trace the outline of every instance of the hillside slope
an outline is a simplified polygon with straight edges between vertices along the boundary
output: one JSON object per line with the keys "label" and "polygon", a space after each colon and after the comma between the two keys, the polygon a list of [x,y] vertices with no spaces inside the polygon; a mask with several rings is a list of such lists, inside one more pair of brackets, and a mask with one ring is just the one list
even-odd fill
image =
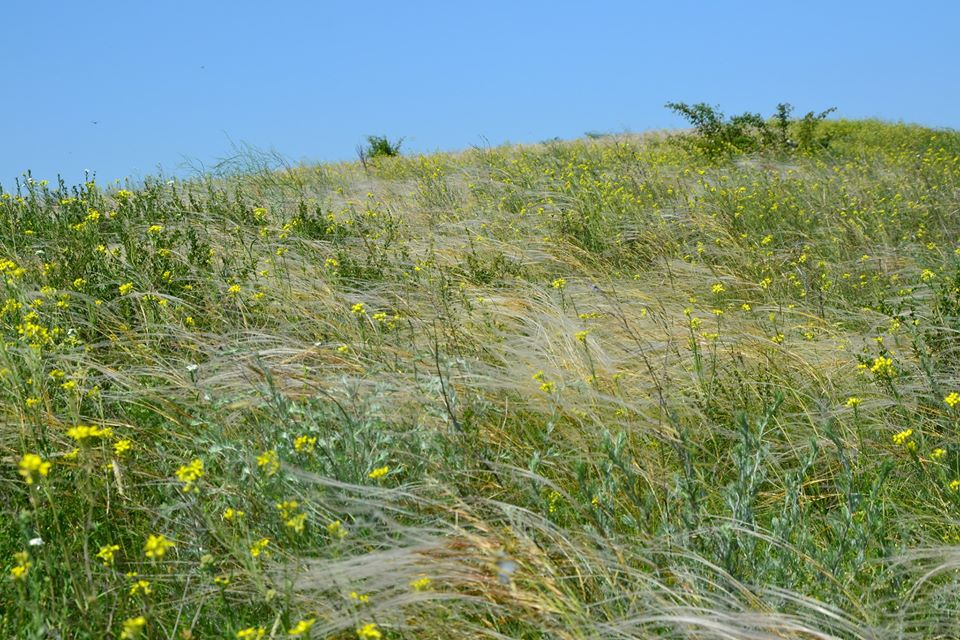
{"label": "hillside slope", "polygon": [[366,169],[350,164],[257,171],[192,181],[152,182],[131,191],[90,183],[73,188],[34,182],[0,196],[0,270],[3,274],[0,357],[0,636],[22,638],[688,638],[960,638],[957,592],[960,546],[960,134],[902,124],[827,122],[832,144],[818,153],[704,157],[670,136],[620,137],[377,160]]}

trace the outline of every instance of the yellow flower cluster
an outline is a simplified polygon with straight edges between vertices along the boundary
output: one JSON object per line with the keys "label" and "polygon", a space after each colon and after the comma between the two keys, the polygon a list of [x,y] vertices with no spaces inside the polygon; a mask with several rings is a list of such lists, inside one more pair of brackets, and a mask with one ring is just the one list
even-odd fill
{"label": "yellow flower cluster", "polygon": [[26,578],[32,565],[27,552],[23,551],[14,554],[15,565],[10,569],[11,578],[14,580],[22,580]]}
{"label": "yellow flower cluster", "polygon": [[18,464],[18,472],[24,479],[27,485],[33,484],[36,476],[45,477],[47,476],[52,465],[50,461],[44,461],[39,455],[28,453],[23,455]]}
{"label": "yellow flower cluster", "polygon": [[128,619],[123,622],[122,629],[120,636],[120,640],[133,640],[138,637],[147,623],[146,619],[143,615]]}
{"label": "yellow flower cluster", "polygon": [[198,490],[196,483],[204,474],[204,465],[202,460],[195,459],[186,465],[179,467],[176,473],[177,479],[182,483],[181,490],[185,493],[197,492]]}
{"label": "yellow flower cluster", "polygon": [[101,428],[96,426],[78,425],[67,430],[67,435],[79,443],[84,444],[90,440],[99,439],[107,439],[113,437],[112,429],[108,428]]}
{"label": "yellow flower cluster", "polygon": [[389,466],[384,466],[380,467],[373,470],[368,474],[368,478],[375,480],[377,480],[387,475],[389,471]]}
{"label": "yellow flower cluster", "polygon": [[316,437],[305,435],[301,435],[294,440],[294,448],[297,453],[312,453],[317,441]]}
{"label": "yellow flower cluster", "polygon": [[158,559],[163,557],[167,551],[176,545],[161,534],[157,535],[150,534],[145,544],[144,551],[147,558],[154,559]]}
{"label": "yellow flower cluster", "polygon": [[873,361],[870,370],[877,378],[888,379],[893,378],[896,374],[896,370],[890,357],[878,356]]}
{"label": "yellow flower cluster", "polygon": [[368,623],[356,629],[356,633],[359,640],[380,640],[383,636],[376,623]]}
{"label": "yellow flower cluster", "polygon": [[897,433],[892,436],[892,440],[895,445],[904,447],[911,451],[915,451],[917,447],[916,442],[911,439],[913,434],[913,429],[907,429]]}
{"label": "yellow flower cluster", "polygon": [[280,466],[279,458],[277,452],[274,450],[268,450],[257,456],[257,466],[266,473],[267,476],[273,476],[279,470]]}
{"label": "yellow flower cluster", "polygon": [[254,542],[251,546],[249,550],[252,557],[256,558],[262,555],[269,555],[267,548],[270,543],[270,539],[265,537]]}

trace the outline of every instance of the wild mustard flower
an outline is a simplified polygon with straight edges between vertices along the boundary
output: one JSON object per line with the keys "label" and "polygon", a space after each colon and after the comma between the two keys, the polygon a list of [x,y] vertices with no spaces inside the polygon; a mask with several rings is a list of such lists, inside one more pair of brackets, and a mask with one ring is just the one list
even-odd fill
{"label": "wild mustard flower", "polygon": [[222,518],[227,521],[238,520],[245,516],[245,511],[237,510],[231,507],[227,507],[222,513]]}
{"label": "wild mustard flower", "polygon": [[877,378],[887,379],[892,378],[896,375],[896,370],[893,364],[892,358],[884,356],[878,356],[873,361],[870,370]]}
{"label": "wild mustard flower", "polygon": [[375,623],[368,623],[356,629],[356,633],[359,640],[378,640],[382,638],[382,632],[378,629],[378,625]]}
{"label": "wild mustard flower", "polygon": [[715,283],[711,288],[712,293],[717,294],[723,293],[725,290],[724,284],[720,283]]}
{"label": "wild mustard flower", "polygon": [[552,281],[552,287],[561,291],[565,288],[566,284],[566,280],[563,278],[558,278]]}
{"label": "wild mustard flower", "polygon": [[849,408],[856,408],[860,406],[862,402],[862,399],[856,396],[850,396],[846,401],[845,406]]}
{"label": "wild mustard flower", "polygon": [[358,302],[351,307],[351,313],[358,316],[366,315],[366,309],[364,303]]}
{"label": "wild mustard flower", "polygon": [[177,479],[182,483],[181,490],[185,493],[197,492],[198,490],[196,483],[204,474],[204,468],[203,461],[199,459],[195,459],[186,465],[179,467],[176,473]]}
{"label": "wild mustard flower", "polygon": [[299,503],[293,499],[288,501],[278,502],[275,506],[283,518],[287,518],[296,513],[299,508]]}
{"label": "wild mustard flower", "polygon": [[254,542],[249,549],[251,557],[256,558],[260,557],[261,555],[265,556],[269,555],[267,548],[270,543],[270,539],[265,537]]}
{"label": "wild mustard flower", "polygon": [[160,234],[163,230],[163,226],[158,224],[154,224],[149,226],[147,230],[149,234],[154,235]]}
{"label": "wild mustard flower", "polygon": [[240,295],[241,290],[241,286],[238,284],[232,284],[228,289],[228,294],[234,296]]}
{"label": "wild mustard flower", "polygon": [[112,429],[108,428],[100,428],[96,426],[78,425],[67,430],[67,435],[80,444],[86,444],[88,441],[96,439],[107,439],[113,437]]}
{"label": "wild mustard flower", "polygon": [[385,466],[379,467],[373,470],[368,474],[368,478],[375,480],[379,479],[383,477],[388,474],[389,470],[389,466]]}
{"label": "wild mustard flower", "polygon": [[120,549],[119,545],[105,545],[100,547],[96,557],[101,560],[104,566],[112,566],[115,561],[115,554]]}
{"label": "wild mustard flower", "polygon": [[278,455],[275,450],[268,450],[257,456],[257,466],[266,473],[267,476],[274,476],[280,467],[280,463]]}
{"label": "wild mustard flower", "polygon": [[306,513],[299,513],[292,516],[285,520],[284,524],[298,534],[303,533],[305,526],[307,515]]}
{"label": "wild mustard flower", "polygon": [[122,629],[120,636],[120,640],[134,640],[139,637],[143,629],[147,625],[147,620],[143,615],[128,619],[123,622]]}
{"label": "wild mustard flower", "polygon": [[425,576],[418,579],[411,581],[409,585],[413,590],[418,592],[428,590],[430,587],[433,581],[428,577]]}
{"label": "wild mustard flower", "polygon": [[936,448],[931,452],[930,456],[932,460],[937,461],[942,460],[946,455],[946,450],[942,448]]}
{"label": "wild mustard flower", "polygon": [[944,398],[944,402],[950,407],[953,408],[960,404],[960,393],[956,392],[952,392]]}
{"label": "wild mustard flower", "polygon": [[259,640],[265,637],[266,631],[265,627],[248,627],[237,632],[235,637],[240,640]]}
{"label": "wild mustard flower", "polygon": [[341,540],[347,536],[347,531],[339,519],[330,523],[325,527],[330,536],[336,539]]}
{"label": "wild mustard flower", "polygon": [[948,486],[949,486],[950,490],[955,491],[960,491],[960,479],[955,479],[950,482]]}
{"label": "wild mustard flower", "polygon": [[163,534],[155,535],[151,534],[148,538],[145,544],[144,551],[147,558],[154,559],[159,559],[163,557],[168,550],[175,547],[175,544],[166,538]]}
{"label": "wild mustard flower", "polygon": [[316,437],[305,435],[300,435],[294,441],[294,448],[297,453],[312,453],[315,447],[317,441]]}
{"label": "wild mustard flower", "polygon": [[119,294],[123,297],[133,291],[133,285],[131,281],[126,283],[122,284],[118,287]]}
{"label": "wild mustard flower", "polygon": [[350,591],[349,598],[362,604],[365,604],[369,602],[369,594],[361,594],[355,591]]}
{"label": "wild mustard flower", "polygon": [[917,447],[916,442],[911,439],[913,434],[913,429],[907,429],[897,433],[892,436],[892,440],[895,445],[904,447],[913,452]]}
{"label": "wild mustard flower", "polygon": [[133,446],[132,442],[127,439],[121,439],[114,443],[113,447],[114,455],[119,458],[123,457],[127,453],[132,450]]}
{"label": "wild mustard flower", "polygon": [[288,630],[288,634],[292,636],[300,636],[308,633],[312,626],[313,626],[317,618],[310,618],[308,619],[300,620],[295,626]]}
{"label": "wild mustard flower", "polygon": [[25,550],[14,554],[15,565],[10,569],[11,579],[14,580],[24,580],[27,576],[32,565],[32,563],[29,559],[29,555]]}
{"label": "wild mustard flower", "polygon": [[50,461],[44,461],[39,455],[28,453],[22,456],[18,464],[18,473],[23,477],[26,484],[33,484],[36,476],[45,477],[47,476],[52,465]]}
{"label": "wild mustard flower", "polygon": [[576,341],[581,343],[585,343],[588,335],[590,334],[590,330],[583,330],[576,333],[575,336]]}
{"label": "wild mustard flower", "polygon": [[146,595],[150,595],[152,592],[152,587],[150,581],[143,579],[139,579],[133,583],[129,591],[129,596]]}

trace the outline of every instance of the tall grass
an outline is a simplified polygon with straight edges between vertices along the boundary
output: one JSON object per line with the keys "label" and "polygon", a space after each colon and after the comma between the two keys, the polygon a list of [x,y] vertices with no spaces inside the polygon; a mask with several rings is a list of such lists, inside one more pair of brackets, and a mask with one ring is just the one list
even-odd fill
{"label": "tall grass", "polygon": [[960,327],[960,134],[866,121],[823,122],[830,146],[794,154],[705,155],[669,136],[625,136],[427,156],[379,158],[376,163],[294,167],[255,162],[243,172],[244,149],[216,175],[126,189],[89,183],[74,187],[27,180],[0,195],[0,417],[0,566],[0,636],[21,638],[440,638],[960,638],[957,607],[960,486],[958,331]]}

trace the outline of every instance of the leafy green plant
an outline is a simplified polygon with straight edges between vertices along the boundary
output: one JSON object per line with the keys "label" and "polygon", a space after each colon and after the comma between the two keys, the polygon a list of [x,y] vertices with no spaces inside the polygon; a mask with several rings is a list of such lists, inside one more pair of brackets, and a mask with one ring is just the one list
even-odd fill
{"label": "leafy green plant", "polygon": [[400,148],[404,139],[400,138],[394,142],[390,141],[386,136],[369,135],[366,137],[367,143],[364,147],[363,145],[357,147],[358,156],[365,169],[369,160],[387,157],[396,157],[400,155]]}
{"label": "leafy green plant", "polygon": [[[819,123],[837,109],[833,107],[819,113],[809,112],[800,120],[791,119],[793,108],[789,103],[778,103],[776,112],[768,120],[758,113],[747,112],[727,118],[718,108],[705,103],[688,104],[681,102],[669,102],[664,106],[686,119],[693,126],[695,135],[694,141],[697,148],[712,155],[736,152],[749,152],[771,149],[781,151],[788,151],[826,146],[830,138],[818,135]],[[795,130],[797,140],[792,139],[791,134]]]}

